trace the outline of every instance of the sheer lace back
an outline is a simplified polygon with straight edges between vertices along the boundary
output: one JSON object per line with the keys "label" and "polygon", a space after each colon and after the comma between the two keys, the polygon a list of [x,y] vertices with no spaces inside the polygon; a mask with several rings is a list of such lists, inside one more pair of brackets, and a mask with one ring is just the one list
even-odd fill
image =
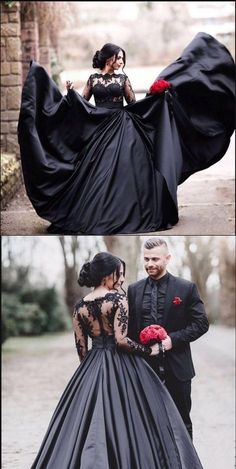
{"label": "sheer lace back", "polygon": [[126,75],[122,74],[109,74],[95,73],[90,76],[83,92],[83,97],[89,100],[93,94],[96,105],[114,103],[119,103],[123,104],[123,97],[127,101],[125,102],[130,103],[135,101],[135,95],[133,90],[129,79]]}
{"label": "sheer lace back", "polygon": [[90,337],[95,337],[101,335],[109,335],[114,334],[114,316],[116,311],[119,306],[119,302],[122,298],[122,295],[118,294],[118,292],[113,293],[107,293],[105,296],[96,298],[92,300],[86,300],[84,299],[80,300],[76,306],[78,317],[80,317],[81,321],[84,325]]}
{"label": "sheer lace back", "polygon": [[113,337],[117,345],[131,352],[136,351],[143,354],[150,354],[150,348],[136,343],[127,337],[128,321],[128,305],[126,295],[115,292],[109,292],[105,295],[91,300],[82,299],[76,304],[73,315],[73,323],[76,347],[80,358],[83,359],[88,351],[88,336],[92,338],[99,337]]}

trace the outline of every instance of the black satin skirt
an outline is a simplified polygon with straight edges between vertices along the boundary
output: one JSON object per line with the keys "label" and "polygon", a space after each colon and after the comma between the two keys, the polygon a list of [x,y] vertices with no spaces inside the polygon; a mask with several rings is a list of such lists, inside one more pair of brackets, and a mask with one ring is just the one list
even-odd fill
{"label": "black satin skirt", "polygon": [[89,103],[74,90],[70,90],[66,96],[62,96],[56,85],[41,66],[33,61],[23,88],[18,130],[23,174],[27,193],[38,215],[52,223],[49,232],[67,234],[96,234],[101,235],[142,233],[168,229],[178,222],[177,187],[191,175],[212,165],[223,157],[229,145],[234,126],[235,69],[233,60],[228,50],[209,34],[198,33],[179,58],[165,69],[158,77],[170,81],[173,87],[159,95],[148,95],[143,99],[120,108],[116,106],[96,107]]}
{"label": "black satin skirt", "polygon": [[31,469],[191,469],[203,469],[198,456],[176,407],[167,390],[157,376],[142,357],[128,354],[117,351],[113,337],[105,339],[99,337],[94,339],[92,348],[74,374],[64,392],[55,411],[40,449]]}

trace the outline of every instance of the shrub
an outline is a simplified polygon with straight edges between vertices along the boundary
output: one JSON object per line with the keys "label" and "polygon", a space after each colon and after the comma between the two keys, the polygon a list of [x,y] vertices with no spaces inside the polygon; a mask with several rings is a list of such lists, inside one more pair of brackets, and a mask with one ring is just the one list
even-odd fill
{"label": "shrub", "polygon": [[7,338],[11,336],[26,335],[37,335],[43,333],[45,330],[47,322],[47,314],[40,308],[38,304],[34,303],[29,304],[28,302],[24,304],[20,302],[18,296],[7,293],[3,293],[2,298],[2,342],[4,342]]}
{"label": "shrub", "polygon": [[65,315],[63,307],[60,303],[58,298],[58,294],[54,286],[49,288],[37,289],[28,288],[22,291],[19,295],[20,299],[22,303],[37,303],[40,307],[47,315],[47,322],[45,326],[45,332],[54,332],[61,331],[66,329],[66,324]]}
{"label": "shrub", "polygon": [[16,321],[15,314],[17,309],[20,308],[20,303],[18,298],[17,295],[11,295],[7,293],[3,293],[2,296],[2,312],[1,335],[1,343],[3,343],[8,337],[13,336],[17,336],[18,334],[17,322]]}
{"label": "shrub", "polygon": [[38,304],[34,303],[27,303],[21,304],[21,308],[17,312],[18,329],[19,335],[40,335],[45,331],[47,323],[47,316],[45,312],[41,310]]}

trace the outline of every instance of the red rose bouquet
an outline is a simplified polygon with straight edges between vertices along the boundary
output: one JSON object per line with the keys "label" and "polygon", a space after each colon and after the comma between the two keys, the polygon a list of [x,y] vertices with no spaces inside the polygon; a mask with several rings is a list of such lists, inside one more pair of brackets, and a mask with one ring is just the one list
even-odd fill
{"label": "red rose bouquet", "polygon": [[163,92],[168,89],[172,86],[171,83],[165,80],[156,80],[151,86],[149,92],[152,94],[158,94]]}
{"label": "red rose bouquet", "polygon": [[163,340],[167,337],[167,333],[165,329],[162,327],[158,325],[151,325],[146,327],[140,332],[140,337],[139,335],[140,341],[141,343],[146,345],[151,343],[153,344],[157,342],[161,342]]}
{"label": "red rose bouquet", "polygon": [[159,369],[158,374],[163,383],[165,382],[165,370],[164,365],[165,351],[164,346],[163,346],[161,341],[165,339],[167,337],[167,333],[166,331],[162,326],[158,325],[152,325],[145,327],[140,333],[139,338],[141,343],[145,345],[152,345],[158,342],[160,344],[159,347],[161,354],[160,352],[157,356],[158,362],[158,367]]}

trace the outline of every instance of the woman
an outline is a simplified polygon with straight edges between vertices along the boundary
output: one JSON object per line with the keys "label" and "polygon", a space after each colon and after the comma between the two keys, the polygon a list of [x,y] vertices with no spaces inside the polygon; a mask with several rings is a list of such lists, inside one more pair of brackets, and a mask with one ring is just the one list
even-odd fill
{"label": "woman", "polygon": [[[76,345],[81,363],[64,392],[55,411],[43,442],[31,469],[177,469],[203,469],[193,445],[177,410],[165,387],[143,358],[148,355],[157,355],[159,348],[157,344],[149,347],[137,343],[127,338],[128,310],[126,295],[118,292],[123,280],[124,262],[109,253],[98,253],[91,262],[84,264],[79,275],[79,284],[94,287],[93,291],[77,303],[73,317]],[[87,337],[92,337],[92,348],[88,351]]]}
{"label": "woman", "polygon": [[[129,80],[125,73],[118,73],[119,68],[124,67],[126,59],[124,50],[119,46],[107,44],[93,57],[93,66],[99,70],[90,76],[81,97],[73,88],[71,82],[67,82],[68,95],[63,96],[43,68],[33,62],[23,89],[18,131],[24,178],[27,193],[38,215],[50,221],[49,232],[68,234],[130,234],[151,232],[168,229],[178,222],[177,187],[195,172],[206,168],[218,161],[226,153],[234,127],[234,62],[228,50],[209,34],[199,33],[184,50],[182,56],[165,69],[151,87],[145,98],[135,102],[135,97]],[[96,106],[87,102],[94,93]]]}
{"label": "woman", "polygon": [[[128,77],[123,73],[118,74],[114,72],[124,67],[126,62],[126,56],[125,51],[118,46],[109,43],[104,45],[102,49],[96,52],[93,58],[93,68],[99,69],[100,73],[91,74],[84,89],[82,95],[85,99],[89,101],[93,93],[97,107],[114,108],[123,109],[123,95],[127,103],[135,102],[135,95]],[[66,84],[67,90],[73,89],[73,83],[67,80]]]}

